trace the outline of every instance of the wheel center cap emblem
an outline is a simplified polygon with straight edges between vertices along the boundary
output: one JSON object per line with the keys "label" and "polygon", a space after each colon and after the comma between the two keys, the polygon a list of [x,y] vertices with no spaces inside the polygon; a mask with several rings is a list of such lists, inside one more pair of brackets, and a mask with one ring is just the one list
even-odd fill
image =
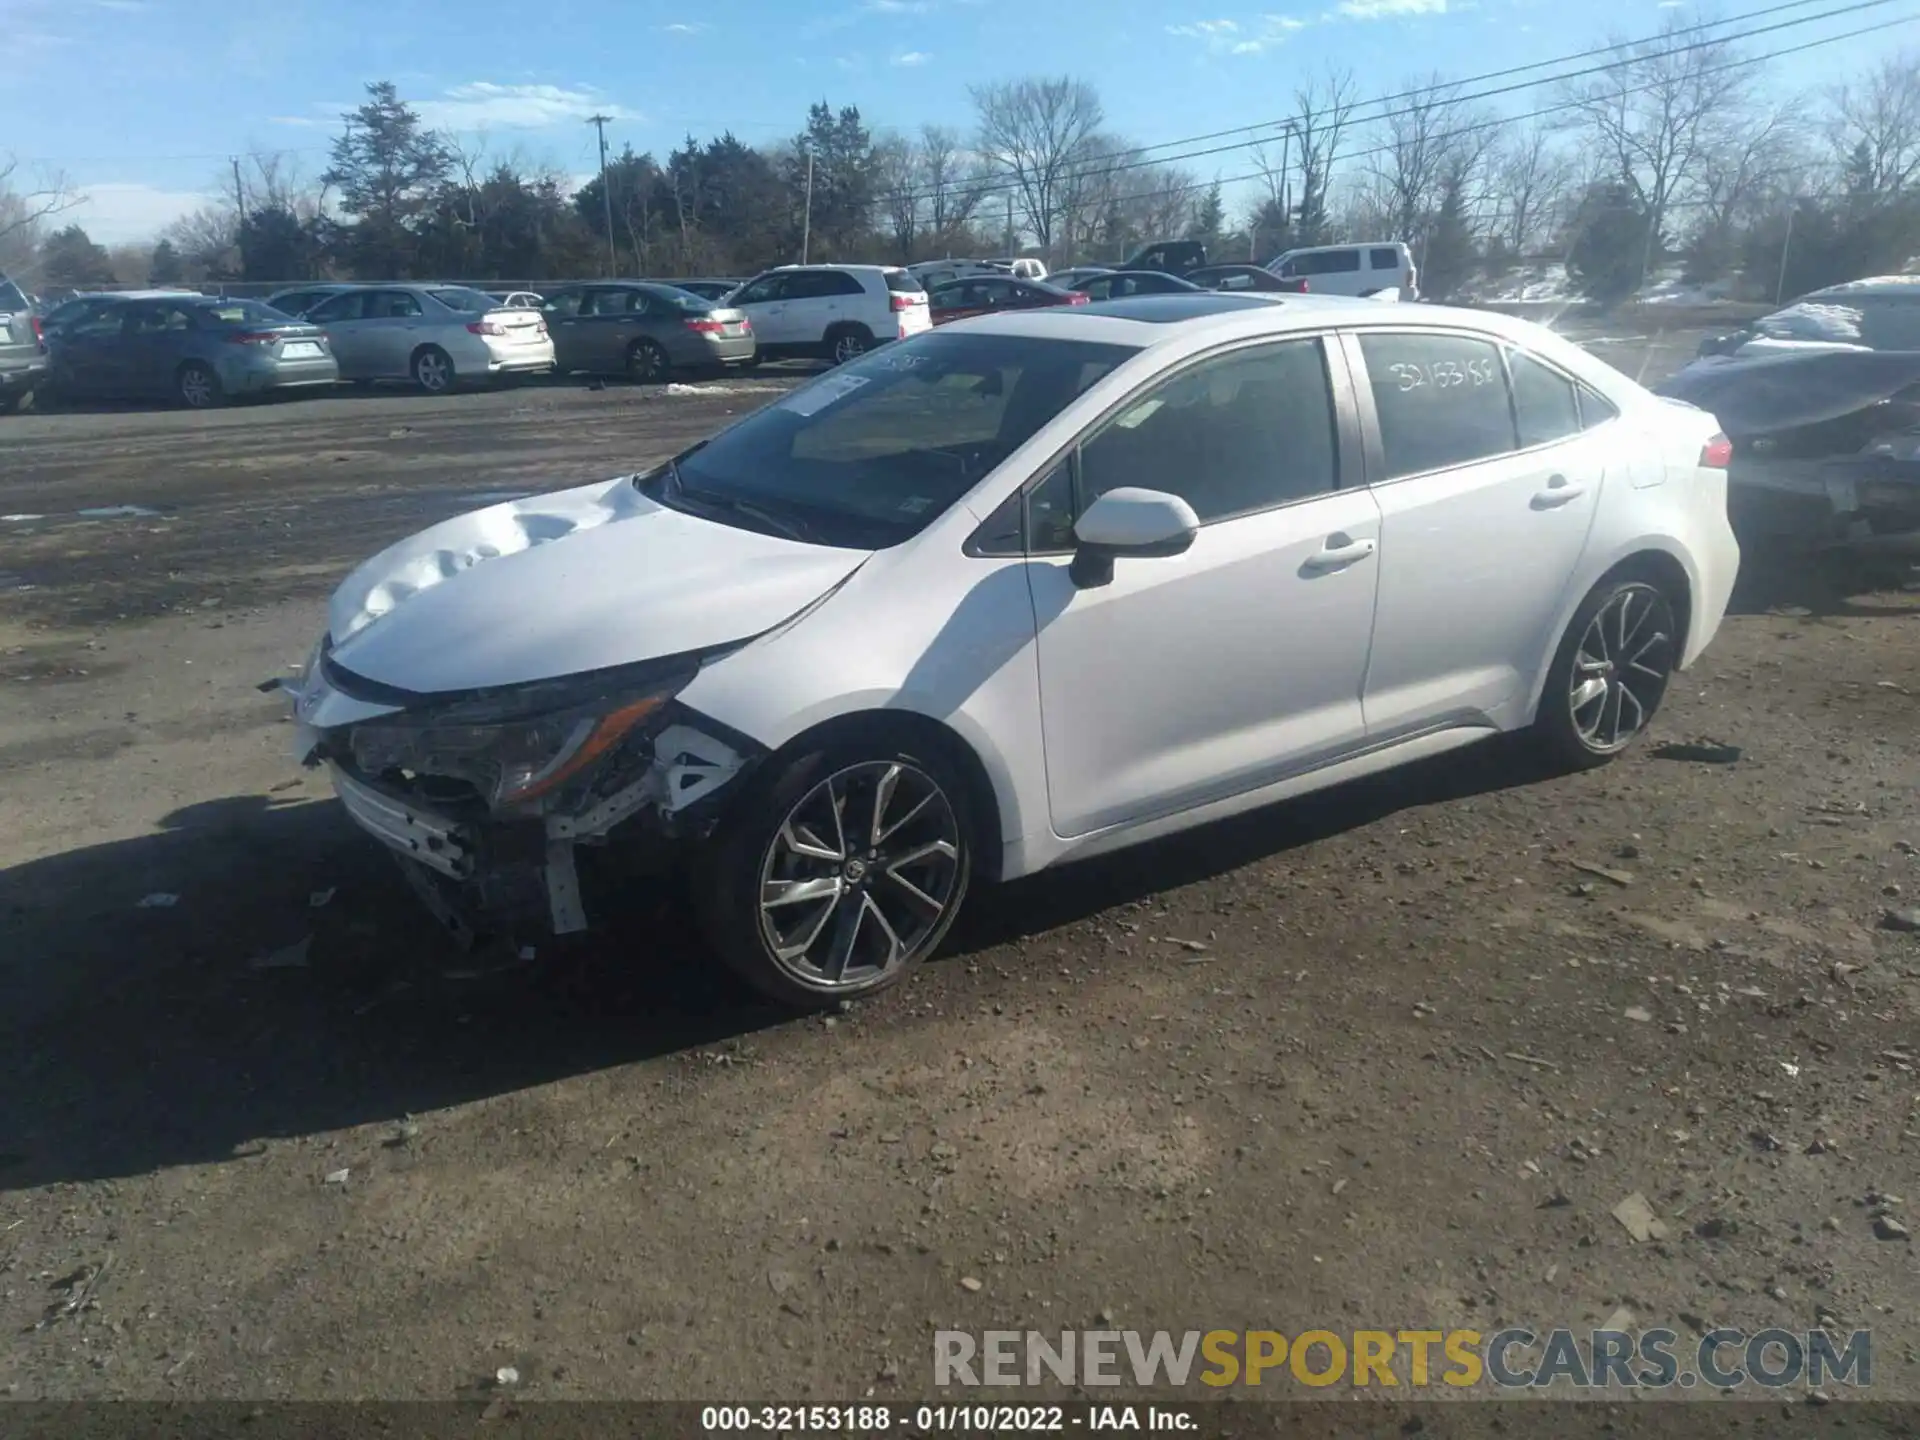
{"label": "wheel center cap emblem", "polygon": [[857,883],[865,877],[868,868],[865,861],[858,859],[853,859],[846,862],[844,869],[845,878],[849,881]]}

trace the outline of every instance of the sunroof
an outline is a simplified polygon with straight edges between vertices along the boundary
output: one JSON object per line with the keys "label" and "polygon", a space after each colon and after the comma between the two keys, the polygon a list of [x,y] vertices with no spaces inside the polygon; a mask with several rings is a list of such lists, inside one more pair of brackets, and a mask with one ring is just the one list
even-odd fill
{"label": "sunroof", "polygon": [[1146,323],[1175,323],[1224,312],[1269,306],[1281,302],[1263,295],[1235,294],[1209,291],[1201,293],[1185,292],[1169,294],[1135,296],[1091,303],[1076,313],[1104,315]]}

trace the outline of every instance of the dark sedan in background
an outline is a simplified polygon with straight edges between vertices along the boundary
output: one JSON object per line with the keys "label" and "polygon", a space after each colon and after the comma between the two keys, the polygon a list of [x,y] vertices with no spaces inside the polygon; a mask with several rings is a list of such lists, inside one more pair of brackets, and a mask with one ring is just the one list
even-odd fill
{"label": "dark sedan in background", "polygon": [[607,281],[555,287],[547,292],[543,310],[554,345],[556,371],[624,375],[636,382],[662,382],[678,371],[708,371],[752,363],[757,345],[750,321],[741,311],[722,307],[673,283],[637,281]]}
{"label": "dark sedan in background", "polygon": [[714,278],[690,278],[663,282],[713,301],[722,301],[746,282],[742,279]]}
{"label": "dark sedan in background", "polygon": [[98,300],[76,318],[48,332],[48,367],[41,399],[84,395],[126,398],[171,398],[191,408],[208,408],[234,397],[296,387],[329,386],[339,381],[339,370],[323,330],[255,301],[181,296],[130,300]]}
{"label": "dark sedan in background", "polygon": [[1182,278],[1195,285],[1225,292],[1252,291],[1266,293],[1309,293],[1309,281],[1304,277],[1284,278],[1267,269],[1253,264],[1224,263],[1202,267],[1186,272]]}
{"label": "dark sedan in background", "polygon": [[1067,305],[1089,304],[1089,297],[1081,292],[1061,289],[1050,284],[1016,279],[1006,276],[977,275],[951,281],[928,291],[930,318],[935,326],[984,314]]}
{"label": "dark sedan in background", "polygon": [[1202,287],[1161,271],[1113,271],[1084,278],[1076,282],[1073,288],[1094,302],[1140,295],[1198,292]]}

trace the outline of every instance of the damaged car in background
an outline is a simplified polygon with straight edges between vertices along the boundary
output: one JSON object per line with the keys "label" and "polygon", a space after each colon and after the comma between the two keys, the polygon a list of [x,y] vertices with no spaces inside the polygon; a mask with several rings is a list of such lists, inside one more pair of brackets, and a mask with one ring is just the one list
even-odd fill
{"label": "damaged car in background", "polygon": [[1731,488],[1737,510],[1757,527],[1783,534],[1804,534],[1810,521],[1824,542],[1881,555],[1903,576],[1920,548],[1920,276],[1888,276],[1839,284],[1811,294],[1739,331],[1702,342],[1700,356],[1654,390],[1712,412],[1737,448]]}
{"label": "damaged car in background", "polygon": [[413,886],[456,934],[518,940],[583,931],[647,873],[684,878],[716,952],[763,993],[801,1008],[868,994],[897,982],[940,944],[975,878],[1011,879],[1511,731],[1526,730],[1564,766],[1602,764],[1643,734],[1672,678],[1715,634],[1739,565],[1725,510],[1726,442],[1704,412],[1660,401],[1576,347],[1522,320],[1439,308],[1191,292],[966,320],[856,359],[639,474],[484,508],[405,539],[362,565],[331,597],[325,633],[290,691],[302,762],[327,767],[347,815],[396,853]]}

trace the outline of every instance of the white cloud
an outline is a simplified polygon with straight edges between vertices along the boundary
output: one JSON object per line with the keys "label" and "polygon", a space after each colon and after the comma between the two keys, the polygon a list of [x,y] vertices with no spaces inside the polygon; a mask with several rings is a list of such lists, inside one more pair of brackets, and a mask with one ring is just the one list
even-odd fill
{"label": "white cloud", "polygon": [[1167,33],[1178,36],[1211,40],[1230,36],[1238,30],[1237,22],[1228,19],[1203,20],[1165,27]]}
{"label": "white cloud", "polygon": [[1449,6],[1448,0],[1343,0],[1338,7],[1338,14],[1351,19],[1371,20],[1423,15],[1437,15],[1447,13]]}
{"label": "white cloud", "polygon": [[690,36],[706,32],[712,28],[707,22],[672,22],[659,27],[665,33],[678,36]]}
{"label": "white cloud", "polygon": [[1292,33],[1306,28],[1309,22],[1292,16],[1264,14],[1253,20],[1212,19],[1165,26],[1167,34],[1203,41],[1211,54],[1257,55],[1282,45]]}
{"label": "white cloud", "polygon": [[71,210],[60,215],[59,224],[80,224],[95,241],[105,244],[151,239],[175,220],[210,203],[211,197],[203,192],[168,190],[138,182],[106,182],[83,186],[85,199]]}
{"label": "white cloud", "polygon": [[871,13],[888,14],[923,14],[931,12],[935,8],[933,0],[864,0],[863,9]]}
{"label": "white cloud", "polygon": [[636,121],[644,118],[640,113],[614,104],[594,90],[543,84],[502,84],[480,80],[448,88],[440,97],[413,102],[423,122],[432,128],[464,132],[493,128],[534,129],[579,122],[598,112],[615,120]]}
{"label": "white cloud", "polygon": [[929,63],[933,57],[930,52],[916,51],[909,51],[893,56],[889,63],[897,67],[917,67]]}

